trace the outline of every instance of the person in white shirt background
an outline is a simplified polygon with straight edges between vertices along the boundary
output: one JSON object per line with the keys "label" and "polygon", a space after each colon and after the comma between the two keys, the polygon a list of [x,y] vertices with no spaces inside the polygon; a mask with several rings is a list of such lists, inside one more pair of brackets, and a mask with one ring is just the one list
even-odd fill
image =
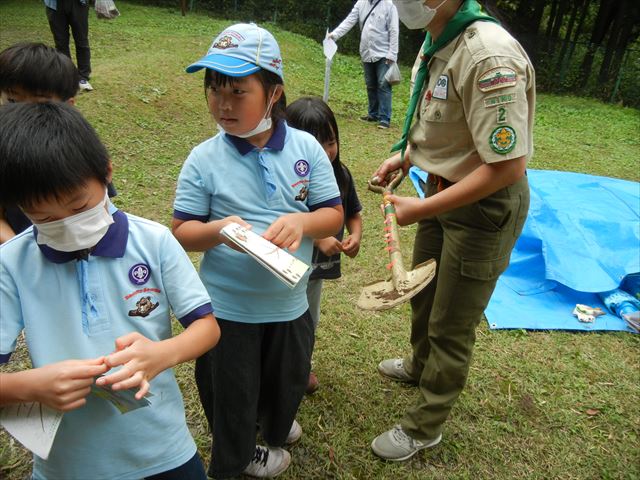
{"label": "person in white shirt background", "polygon": [[398,49],[399,25],[397,10],[391,0],[358,0],[351,11],[338,27],[328,34],[335,42],[350,31],[353,26],[358,23],[361,31],[360,46],[360,55],[363,63],[365,84],[367,88],[368,102],[368,112],[360,119],[371,122],[377,122],[379,128],[389,128],[392,110],[392,86],[384,79],[385,75],[391,64],[397,61]]}

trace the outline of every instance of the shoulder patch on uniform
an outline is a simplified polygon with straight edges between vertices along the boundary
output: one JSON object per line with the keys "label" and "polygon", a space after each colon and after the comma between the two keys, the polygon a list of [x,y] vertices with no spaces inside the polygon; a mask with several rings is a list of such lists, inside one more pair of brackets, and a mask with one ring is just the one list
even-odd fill
{"label": "shoulder patch on uniform", "polygon": [[481,91],[485,92],[501,88],[515,86],[517,81],[517,74],[513,69],[505,66],[498,66],[484,72],[478,79],[477,85]]}
{"label": "shoulder patch on uniform", "polygon": [[448,96],[448,75],[440,75],[433,90],[432,97],[439,99],[446,100]]}
{"label": "shoulder patch on uniform", "polygon": [[502,94],[484,98],[484,107],[487,108],[495,107],[499,105],[509,104],[510,103],[514,103],[516,99],[516,92],[512,92],[514,93]]}
{"label": "shoulder patch on uniform", "polygon": [[500,126],[494,129],[491,134],[489,140],[489,144],[494,151],[499,154],[505,154],[510,152],[515,148],[517,137],[515,130],[511,127],[506,125],[504,126]]}

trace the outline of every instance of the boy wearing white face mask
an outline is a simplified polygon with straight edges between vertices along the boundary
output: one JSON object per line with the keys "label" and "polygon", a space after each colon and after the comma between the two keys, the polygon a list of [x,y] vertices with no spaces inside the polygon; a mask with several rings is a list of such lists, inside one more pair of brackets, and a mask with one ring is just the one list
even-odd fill
{"label": "boy wearing white face mask", "polygon": [[[76,109],[65,103],[17,103],[0,107],[0,203],[17,203],[34,225],[0,246],[0,362],[7,362],[20,333],[24,331],[33,369],[0,374],[0,406],[35,401],[65,412],[47,460],[34,456],[33,478],[118,478],[207,479],[186,423],[181,394],[171,369],[174,365],[197,357],[215,345],[221,333],[212,312],[211,301],[187,255],[165,226],[118,211],[109,201],[106,192],[112,173],[108,154],[92,128]],[[101,396],[91,393],[93,386],[116,390],[134,389],[137,400],[152,392],[151,405],[122,414]],[[172,310],[186,330],[172,338],[170,315]]]}
{"label": "boy wearing white face mask", "polygon": [[[15,44],[0,52],[0,105],[8,103],[31,102],[62,101],[74,105],[80,79],[78,70],[69,57],[61,53],[55,49],[42,43],[28,42]],[[5,205],[0,208],[0,243],[4,242],[31,226],[31,222],[16,205]],[[116,190],[110,182],[108,186],[109,196],[114,198],[117,194]]]}
{"label": "boy wearing white face mask", "polygon": [[[211,296],[222,333],[221,344],[196,362],[196,378],[202,404],[213,434],[212,461],[208,474],[215,478],[229,478],[243,473],[259,477],[272,477],[284,471],[290,463],[290,454],[280,447],[299,440],[302,430],[294,418],[308,383],[314,332],[306,295],[307,276],[291,290],[249,256],[234,250],[219,230],[232,221],[246,226],[310,264],[314,239],[333,235],[342,227],[343,217],[340,195],[330,163],[321,145],[308,133],[290,128],[284,120],[284,81],[279,46],[271,33],[253,24],[238,24],[229,27],[217,36],[206,55],[186,69],[190,73],[205,68],[204,83],[208,107],[220,130],[217,135],[194,148],[183,166],[178,182],[174,211],[173,232],[186,250],[205,252],[201,264],[201,276]],[[256,446],[256,424],[260,426],[261,434],[268,446]]]}

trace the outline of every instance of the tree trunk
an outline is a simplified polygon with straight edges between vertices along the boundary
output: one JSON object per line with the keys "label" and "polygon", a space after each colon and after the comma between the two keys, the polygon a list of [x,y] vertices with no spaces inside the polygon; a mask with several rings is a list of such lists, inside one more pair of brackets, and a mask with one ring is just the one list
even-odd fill
{"label": "tree trunk", "polygon": [[598,47],[602,42],[612,22],[615,13],[615,9],[618,5],[616,0],[601,0],[600,4],[592,32],[587,52],[584,58],[581,66],[580,87],[583,88],[587,85],[591,73],[594,57]]}
{"label": "tree trunk", "polygon": [[562,46],[557,65],[561,72],[560,77],[560,82],[564,81],[563,80],[565,68],[564,59],[568,49],[572,32],[574,27],[579,7],[584,3],[583,0],[575,0],[575,2],[572,10]]}
{"label": "tree trunk", "polygon": [[626,42],[626,39],[620,37],[624,16],[627,14],[628,8],[628,0],[620,0],[609,37],[606,46],[605,52],[598,76],[598,82],[602,85],[606,83],[610,80],[609,75],[610,68],[616,48],[619,42]]}
{"label": "tree trunk", "polygon": [[623,12],[619,27],[619,33],[616,44],[613,48],[613,58],[608,68],[610,74],[609,78],[618,78],[623,67],[622,63],[627,47],[635,41],[640,31],[638,24],[640,21],[640,5],[637,4],[633,6],[629,5],[629,0],[626,0],[625,4],[622,9]]}

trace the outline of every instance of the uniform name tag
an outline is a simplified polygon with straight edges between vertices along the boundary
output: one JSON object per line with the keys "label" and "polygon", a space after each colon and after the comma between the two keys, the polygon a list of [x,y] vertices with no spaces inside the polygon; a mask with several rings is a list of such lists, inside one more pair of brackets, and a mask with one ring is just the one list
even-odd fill
{"label": "uniform name tag", "polygon": [[484,104],[485,108],[489,108],[501,105],[512,103],[516,102],[516,92],[505,94],[484,98]]}
{"label": "uniform name tag", "polygon": [[435,86],[433,90],[432,97],[440,99],[445,100],[447,99],[448,87],[448,75],[441,75],[438,79]]}

